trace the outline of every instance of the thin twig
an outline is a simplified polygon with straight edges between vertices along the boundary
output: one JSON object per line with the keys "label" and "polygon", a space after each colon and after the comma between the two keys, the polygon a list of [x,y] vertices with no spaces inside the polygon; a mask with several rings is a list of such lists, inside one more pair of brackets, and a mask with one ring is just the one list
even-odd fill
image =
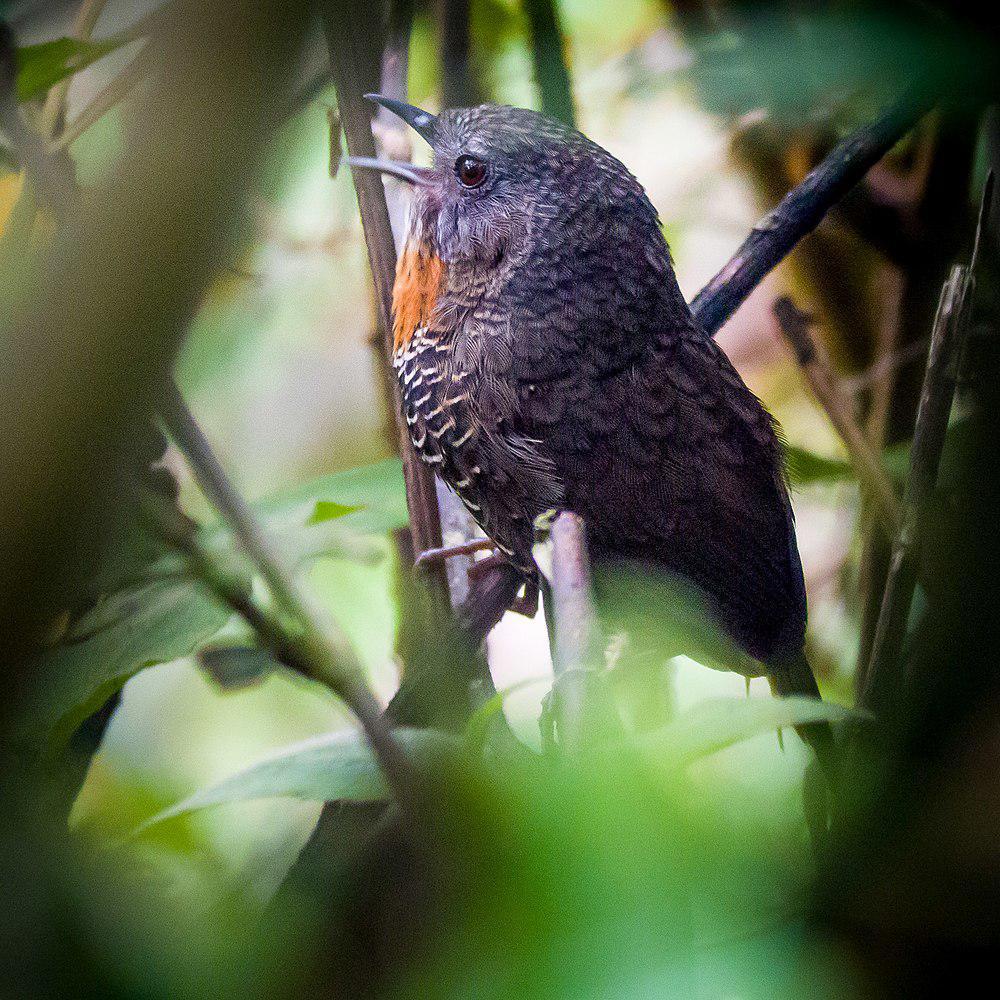
{"label": "thin twig", "polygon": [[253,564],[257,567],[277,604],[290,616],[311,619],[312,613],[305,610],[308,601],[295,583],[291,567],[284,565],[282,557],[268,542],[248,505],[233,485],[185,402],[175,382],[171,380],[164,391],[161,406],[161,415],[168,431],[190,464],[197,484],[230,527],[237,541]]}
{"label": "thin twig", "polygon": [[691,311],[704,332],[714,336],[765,277],[789,254],[796,244],[817,227],[827,212],[864,177],[868,170],[908,133],[931,106],[931,99],[911,93],[903,97],[874,121],[845,139],[795,188],[786,195],[779,205],[757,224],[733,257],[691,301]]}
{"label": "thin twig", "polygon": [[[325,643],[348,684],[352,684],[363,675],[362,667],[348,639],[332,620],[297,583],[294,572],[267,538],[246,502],[233,485],[187,406],[175,383],[170,381],[164,393],[160,411],[167,429],[190,464],[197,483],[231,529],[237,542],[263,579],[278,607],[301,625],[314,643]],[[362,711],[374,708],[375,715],[379,712],[373,700],[360,695]]]}
{"label": "thin twig", "polygon": [[917,577],[920,554],[919,518],[935,487],[968,327],[975,284],[975,270],[982,231],[989,213],[993,189],[993,176],[991,172],[984,190],[974,248],[969,265],[954,265],[943,289],[933,327],[927,365],[918,410],[910,457],[910,472],[903,500],[903,521],[893,547],[882,602],[862,691],[861,704],[876,712],[884,712],[891,704],[900,680],[899,665]]}
{"label": "thin twig", "polygon": [[855,376],[844,378],[841,383],[844,390],[852,395],[856,395],[870,388],[922,355],[928,349],[929,337],[921,338],[894,352],[885,355],[874,362],[866,369]]}
{"label": "thin twig", "polygon": [[782,296],[774,302],[773,311],[778,323],[815,395],[846,447],[849,459],[866,497],[873,502],[883,528],[890,539],[894,536],[901,522],[901,511],[895,489],[879,458],[856,421],[851,400],[844,393],[821,346],[810,334],[811,316],[798,309],[790,297]]}
{"label": "thin twig", "polygon": [[555,0],[525,0],[524,9],[529,22],[533,63],[536,83],[539,89],[542,111],[571,126],[575,125],[575,113],[569,74],[566,63],[564,41]]}
{"label": "thin twig", "polygon": [[[401,753],[398,748],[385,746],[388,730],[374,697],[363,681],[364,670],[354,648],[329,614],[324,613],[296,582],[294,572],[270,543],[244,499],[233,485],[187,406],[175,383],[170,382],[164,394],[161,413],[168,430],[191,465],[196,482],[221,515],[246,555],[264,580],[279,608],[302,627],[302,635],[295,640],[296,655],[306,659],[310,676],[324,681],[342,697],[363,727],[375,752],[392,763],[393,754]],[[246,618],[246,608],[231,600],[231,589],[223,599]],[[273,639],[272,625],[264,639],[270,643]],[[254,629],[259,623],[246,619]]]}

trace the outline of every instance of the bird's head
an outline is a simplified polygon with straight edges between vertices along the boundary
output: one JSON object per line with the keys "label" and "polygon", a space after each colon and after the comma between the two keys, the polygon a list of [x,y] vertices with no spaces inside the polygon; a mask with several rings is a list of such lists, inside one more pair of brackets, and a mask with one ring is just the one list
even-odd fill
{"label": "bird's head", "polygon": [[[417,322],[428,309],[428,295],[422,291],[429,283],[470,288],[509,287],[516,274],[520,291],[528,298],[539,281],[542,296],[553,282],[594,284],[616,300],[631,293],[648,294],[646,278],[670,272],[669,254],[654,210],[638,182],[620,161],[576,130],[538,112],[497,105],[443,111],[438,116],[381,95],[367,96],[403,119],[428,142],[434,152],[432,167],[351,157],[352,166],[379,170],[410,183],[414,193],[397,281],[397,325],[401,303],[413,302]],[[415,319],[407,314],[403,327]]]}

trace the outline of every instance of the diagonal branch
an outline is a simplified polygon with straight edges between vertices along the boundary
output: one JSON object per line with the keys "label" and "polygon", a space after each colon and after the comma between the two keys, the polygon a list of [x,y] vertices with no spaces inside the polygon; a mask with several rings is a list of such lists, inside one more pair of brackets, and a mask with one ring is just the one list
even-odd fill
{"label": "diagonal branch", "polygon": [[246,502],[233,485],[183,398],[175,382],[170,381],[164,391],[160,412],[169,433],[187,459],[199,487],[232,530],[235,537],[249,559],[257,567],[276,602],[286,614],[299,619],[314,617],[311,609],[307,611],[308,599],[295,584],[291,567],[284,564],[281,556],[269,543]]}
{"label": "diagonal branch", "polygon": [[875,120],[838,144],[822,162],[768,214],[757,224],[731,259],[691,301],[691,311],[704,332],[714,336],[760,283],[792,250],[801,240],[815,229],[829,210],[863,179],[866,173],[907,134],[932,105],[931,99],[912,92],[904,96]]}
{"label": "diagonal branch", "polygon": [[865,436],[855,419],[852,402],[844,393],[821,346],[812,338],[809,328],[813,317],[798,309],[790,297],[784,295],[775,302],[773,310],[782,332],[794,351],[797,360],[816,397],[845,445],[850,462],[861,485],[863,494],[874,503],[887,538],[891,538],[898,529],[902,517],[895,489],[878,455]]}
{"label": "diagonal branch", "polygon": [[[200,544],[194,527],[170,502],[154,493],[143,495],[140,509],[153,531],[184,556],[190,572],[206,586],[217,599],[241,616],[255,633],[261,644],[282,664],[305,677],[325,684],[346,704],[358,720],[398,800],[409,805],[416,785],[411,763],[384,720],[373,694],[364,682],[361,664],[349,643],[331,622],[318,619],[305,599],[294,598],[294,626],[259,604],[242,581]],[[199,481],[213,499],[222,499],[220,510],[258,569],[268,582],[279,579],[278,587],[286,596],[296,592],[294,581],[262,543],[262,534],[248,511],[230,520],[232,513],[246,507],[224,473],[202,464],[201,446],[196,444],[192,463]],[[176,409],[173,414],[183,433],[184,418],[177,420]]]}
{"label": "diagonal branch", "polygon": [[58,152],[66,149],[77,139],[109,111],[127,98],[135,88],[151,71],[153,64],[152,48],[148,43],[120,73],[111,80],[72,121],[67,123],[58,137],[53,140],[49,147],[52,152]]}

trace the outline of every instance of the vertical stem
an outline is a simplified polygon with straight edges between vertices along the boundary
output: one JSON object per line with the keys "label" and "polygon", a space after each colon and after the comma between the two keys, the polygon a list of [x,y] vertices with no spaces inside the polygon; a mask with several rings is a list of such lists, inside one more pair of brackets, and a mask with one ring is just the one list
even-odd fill
{"label": "vertical stem", "polygon": [[564,44],[555,0],[524,0],[524,7],[529,23],[535,79],[540,92],[542,111],[571,126],[575,125],[575,113],[569,74],[566,63]]}
{"label": "vertical stem", "polygon": [[[374,171],[352,170],[372,275],[383,350],[382,357],[386,387],[395,403],[399,448],[403,461],[414,553],[441,546],[441,537],[437,498],[433,473],[419,461],[411,445],[401,413],[398,384],[388,371],[388,359],[391,355],[391,301],[396,259],[394,240],[381,178]],[[364,74],[362,56],[384,32],[374,5],[355,5],[342,0],[331,0],[323,5],[322,12],[341,122],[351,156],[374,157],[376,150],[370,125],[371,105],[362,96],[373,84]],[[431,614],[437,619],[447,614],[448,598],[446,578],[442,567],[433,567],[426,577],[432,598]]]}
{"label": "vertical stem", "polygon": [[[480,93],[471,64],[471,5],[469,0],[439,0],[441,69],[442,75],[442,100],[445,108],[471,106],[479,102]],[[448,547],[465,545],[483,536],[471,514],[446,485],[438,481],[438,497],[443,543]],[[453,607],[459,607],[469,596],[469,572],[473,564],[472,554],[454,556],[448,559],[446,568]]]}
{"label": "vertical stem", "polygon": [[590,669],[594,664],[594,654],[597,642],[597,634],[584,522],[578,515],[564,511],[556,517],[551,530],[553,557],[551,589],[553,614],[555,629],[553,656],[553,672],[558,676],[572,669]]}
{"label": "vertical stem", "polygon": [[479,103],[480,93],[474,76],[470,57],[471,49],[470,0],[439,0],[440,44],[442,79],[442,104],[444,108],[470,106]]}
{"label": "vertical stem", "polygon": [[[925,241],[925,250],[902,271],[898,301],[898,322],[892,345],[893,351],[904,351],[923,338],[933,326],[939,302],[938,296],[968,231],[967,201],[977,130],[974,116],[944,104],[935,121],[936,135],[925,178],[911,209],[919,231],[933,236]],[[862,555],[861,626],[857,673],[859,692],[864,689],[891,556],[891,547],[876,531],[867,538]],[[911,437],[919,403],[923,374],[920,362],[899,367],[882,385],[882,424],[874,429],[876,446],[881,449],[898,444]]]}
{"label": "vertical stem", "polygon": [[551,719],[555,724],[560,745],[571,753],[604,740],[620,732],[621,724],[608,688],[601,673],[601,648],[592,591],[585,525],[579,515],[563,511],[554,520],[551,530],[552,554],[552,576],[549,594],[552,627],[553,663],[555,678],[551,696]]}
{"label": "vertical stem", "polygon": [[901,515],[895,489],[878,455],[871,446],[855,419],[852,402],[844,393],[821,346],[809,333],[812,317],[798,309],[790,297],[782,296],[774,303],[773,310],[783,334],[793,349],[797,360],[811,388],[846,447],[850,462],[858,478],[864,497],[874,504],[887,538],[891,538],[899,528]]}

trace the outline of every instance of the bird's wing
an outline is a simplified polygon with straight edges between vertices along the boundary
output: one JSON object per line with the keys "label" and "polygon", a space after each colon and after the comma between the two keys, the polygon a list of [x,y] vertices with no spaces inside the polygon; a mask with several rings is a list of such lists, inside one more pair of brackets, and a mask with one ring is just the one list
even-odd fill
{"label": "bird's wing", "polygon": [[585,349],[571,373],[531,390],[532,383],[521,383],[521,412],[526,430],[543,440],[564,484],[566,503],[585,517],[595,558],[632,560],[661,567],[692,582],[707,595],[727,630],[752,656],[766,660],[778,652],[802,647],[805,601],[791,511],[782,473],[780,444],[770,417],[715,344],[690,326],[660,338],[650,352],[625,369],[607,373]]}

